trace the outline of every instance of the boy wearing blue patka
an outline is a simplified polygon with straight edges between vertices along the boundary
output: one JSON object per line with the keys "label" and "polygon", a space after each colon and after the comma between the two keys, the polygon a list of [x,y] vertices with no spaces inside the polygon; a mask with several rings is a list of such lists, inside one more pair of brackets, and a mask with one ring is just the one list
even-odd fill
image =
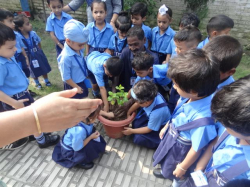
{"label": "boy wearing blue patka", "polygon": [[[171,87],[171,81],[172,80],[167,77],[168,64],[156,65],[154,65],[154,57],[149,54],[141,51],[136,53],[132,61],[132,67],[135,72],[136,72],[137,78],[135,79],[135,83],[139,81],[139,80],[146,79],[151,80],[156,84],[158,88],[158,92],[165,98],[166,98],[168,92]],[[128,95],[130,96],[130,91]]]}
{"label": "boy wearing blue patka", "polygon": [[152,40],[152,32],[150,27],[143,24],[144,21],[146,21],[146,17],[148,9],[146,4],[141,2],[138,2],[133,5],[132,6],[130,10],[131,17],[132,23],[133,24],[132,27],[136,26],[141,27],[144,32],[144,33],[146,40],[145,47],[150,49]]}
{"label": "boy wearing blue patka", "polygon": [[219,83],[220,79],[219,64],[215,58],[201,50],[193,49],[170,60],[168,72],[168,77],[173,79],[174,87],[183,99],[180,99],[174,111],[170,120],[160,133],[160,137],[162,140],[153,157],[154,161],[153,165],[161,164],[161,169],[155,169],[153,173],[156,177],[167,178],[173,180],[173,187],[178,186],[182,183],[185,176],[189,174],[189,171],[200,155],[202,149],[208,145],[210,141],[214,139],[217,135],[214,121],[211,117],[210,107],[212,98],[212,94],[216,89]]}
{"label": "boy wearing blue patka", "polygon": [[49,32],[52,39],[56,45],[57,57],[58,57],[64,47],[65,39],[63,32],[63,28],[67,21],[68,21],[73,18],[68,14],[62,11],[63,7],[63,0],[47,0],[48,6],[51,10],[52,12],[48,18],[47,17],[46,27],[46,31]]}
{"label": "boy wearing blue patka", "polygon": [[106,143],[98,131],[95,131],[93,124],[100,112],[100,106],[97,110],[90,114],[90,115],[84,122],[80,122],[75,126],[66,130],[64,135],[62,139],[55,147],[52,155],[52,159],[57,163],[67,168],[78,167],[84,169],[91,169],[94,165],[93,160],[98,158],[101,154],[105,152]]}
{"label": "boy wearing blue patka", "polygon": [[128,135],[134,134],[133,140],[135,144],[149,148],[156,149],[160,143],[159,132],[170,118],[170,113],[166,102],[162,96],[157,92],[157,88],[155,84],[148,80],[141,80],[135,84],[131,90],[131,97],[135,100],[135,104],[129,109],[128,113],[132,113],[140,107],[142,107],[137,114],[136,117],[132,123],[132,128],[128,127],[124,128],[123,134]]}
{"label": "boy wearing blue patka", "polygon": [[171,40],[174,36],[175,35],[175,31],[170,27],[170,23],[172,22],[172,10],[164,4],[159,9],[157,16],[157,22],[158,26],[153,28],[152,31],[152,45],[151,49],[152,51],[157,53],[158,54],[160,65],[166,58],[166,51],[169,44]]}
{"label": "boy wearing blue patka", "polygon": [[101,53],[98,51],[93,51],[92,53],[87,56],[87,65],[89,77],[91,81],[93,90],[93,94],[95,98],[101,95],[104,105],[104,111],[108,112],[109,110],[109,106],[107,98],[107,91],[105,87],[108,87],[108,77],[114,77],[120,75],[121,72],[123,68],[123,64],[122,60],[119,59],[119,57],[112,57],[110,54],[106,53]]}
{"label": "boy wearing blue patka", "polygon": [[250,179],[250,117],[249,112],[250,90],[250,75],[240,79],[231,84],[224,87],[216,93],[212,101],[211,108],[212,114],[214,118],[222,123],[226,130],[224,132],[218,139],[218,142],[214,141],[213,145],[208,147],[206,151],[197,164],[196,171],[200,170],[205,171],[205,175],[207,179],[208,185],[213,187],[224,186],[228,181],[239,179]]}
{"label": "boy wearing blue patka", "polygon": [[87,70],[86,63],[84,58],[83,49],[88,40],[89,32],[87,28],[80,22],[76,20],[72,19],[67,22],[64,27],[64,35],[66,39],[64,48],[61,53],[57,59],[59,64],[59,68],[64,85],[64,90],[75,88],[77,88],[78,92],[73,98],[83,98],[88,96],[88,89],[86,85],[87,77]]}
{"label": "boy wearing blue patka", "polygon": [[109,43],[111,37],[114,33],[113,27],[108,23],[105,20],[107,13],[107,9],[106,4],[104,1],[98,0],[94,0],[91,6],[91,9],[93,17],[95,21],[88,24],[87,27],[89,30],[89,39],[88,44],[86,49],[86,53],[89,54],[94,51],[104,52],[108,47]]}
{"label": "boy wearing blue patka", "polygon": [[234,27],[234,22],[232,19],[225,15],[218,15],[213,17],[209,20],[209,21],[207,25],[207,32],[208,36],[206,39],[199,43],[198,47],[196,47],[200,49],[202,48],[211,40],[216,37],[220,35],[228,35],[233,27]]}

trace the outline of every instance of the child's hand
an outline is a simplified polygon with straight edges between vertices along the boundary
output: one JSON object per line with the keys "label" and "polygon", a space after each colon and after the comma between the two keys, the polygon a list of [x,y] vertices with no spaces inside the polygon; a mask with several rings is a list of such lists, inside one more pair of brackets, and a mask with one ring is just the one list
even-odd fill
{"label": "child's hand", "polygon": [[128,127],[124,127],[125,130],[121,132],[125,135],[129,135],[133,134],[132,130],[134,130],[132,128]]}
{"label": "child's hand", "polygon": [[161,130],[159,135],[160,139],[162,139],[168,127],[169,123],[169,122],[164,126],[165,127],[161,129],[163,130]]}
{"label": "child's hand", "polygon": [[108,105],[104,105],[103,111],[104,110],[106,112],[110,111],[109,110],[109,106]]}
{"label": "child's hand", "polygon": [[91,137],[91,139],[95,139],[100,136],[100,133],[97,131],[95,132],[90,135]]}
{"label": "child's hand", "polygon": [[173,175],[178,178],[182,179],[184,174],[186,173],[186,169],[182,168],[180,164],[177,164],[176,168],[173,172]]}
{"label": "child's hand", "polygon": [[83,93],[83,89],[82,88],[78,86],[77,89],[77,93],[82,94]]}
{"label": "child's hand", "polygon": [[29,99],[23,99],[19,100],[15,100],[17,101],[15,103],[12,107],[16,109],[23,108],[25,106],[24,103],[25,102],[29,101]]}
{"label": "child's hand", "polygon": [[162,64],[167,64],[167,61],[163,61]]}

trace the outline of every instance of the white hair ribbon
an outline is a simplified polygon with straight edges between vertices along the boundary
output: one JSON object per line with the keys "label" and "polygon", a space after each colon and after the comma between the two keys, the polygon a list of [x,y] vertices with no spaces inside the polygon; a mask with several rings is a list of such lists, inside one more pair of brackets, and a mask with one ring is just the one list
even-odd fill
{"label": "white hair ribbon", "polygon": [[164,3],[159,9],[159,14],[161,15],[165,15],[168,10],[168,9]]}

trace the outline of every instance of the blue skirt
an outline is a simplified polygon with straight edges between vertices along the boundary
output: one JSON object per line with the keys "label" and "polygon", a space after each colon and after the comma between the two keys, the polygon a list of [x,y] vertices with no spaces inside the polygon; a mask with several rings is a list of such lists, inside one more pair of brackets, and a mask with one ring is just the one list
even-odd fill
{"label": "blue skirt", "polygon": [[105,151],[106,143],[104,139],[100,136],[100,142],[99,142],[92,140],[84,147],[81,150],[77,151],[67,149],[62,146],[60,141],[55,147],[52,155],[52,159],[58,164],[62,165],[62,166],[67,168],[71,168],[80,164],[89,163],[100,156],[100,154],[104,153]]}
{"label": "blue skirt", "polygon": [[[85,83],[85,81],[83,81],[79,83],[75,83],[83,89],[83,93],[82,94],[78,94],[78,92],[75,96],[71,97],[75,99],[80,99],[84,98],[88,96],[88,89]],[[72,87],[65,82],[64,83],[64,90],[68,90],[74,88]]]}
{"label": "blue skirt", "polygon": [[[51,70],[51,68],[48,62],[47,58],[44,53],[41,49],[38,49],[37,51],[32,54],[34,55],[29,54],[30,58],[30,69],[31,77],[34,78],[38,78],[38,77],[46,74],[50,72]],[[37,60],[39,64],[39,65],[40,66],[35,68],[32,62],[33,60]]]}

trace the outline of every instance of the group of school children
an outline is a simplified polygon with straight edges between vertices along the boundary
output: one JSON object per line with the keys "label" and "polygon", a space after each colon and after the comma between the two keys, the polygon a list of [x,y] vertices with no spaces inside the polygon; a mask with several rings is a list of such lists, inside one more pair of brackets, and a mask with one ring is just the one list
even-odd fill
{"label": "group of school children", "polygon": [[[35,134],[6,146],[1,149],[14,149],[26,144],[29,139],[35,139],[41,149],[56,144],[52,156],[55,162],[67,168],[78,167],[88,170],[94,166],[93,160],[99,157],[105,150],[106,142],[95,129],[93,123],[99,114],[111,118],[115,116],[109,110],[107,95],[107,90],[115,91],[115,87],[120,84],[128,91],[128,98],[136,101],[127,112],[128,117],[134,112],[138,112],[130,127],[124,127],[123,135],[133,135],[133,142],[138,145],[156,150],[153,156],[153,166],[159,165],[152,173],[157,177],[173,180],[173,186],[230,186],[235,180],[239,184],[248,183],[250,176],[250,123],[250,76],[234,81],[232,76],[240,62],[243,52],[241,44],[234,38],[228,35],[234,24],[232,19],[224,15],[218,15],[210,19],[207,25],[208,38],[201,42],[202,36],[198,28],[200,20],[194,13],[185,13],[179,23],[179,30],[176,34],[170,26],[173,14],[170,7],[162,4],[157,14],[157,27],[151,28],[142,23],[146,20],[147,10],[147,5],[140,2],[136,3],[130,8],[130,17],[127,12],[120,12],[114,23],[115,28],[105,21],[107,10],[105,2],[98,0],[94,0],[91,6],[91,10],[95,21],[86,26],[63,11],[63,0],[47,0],[48,5],[52,12],[47,20],[46,28],[56,45],[58,66],[65,89],[77,88],[77,94],[72,98],[79,99],[89,96],[88,88],[92,88],[92,93],[95,98],[100,97],[103,101],[103,108],[94,112],[84,121],[79,122],[75,127],[67,129],[60,142],[59,135],[47,134]],[[27,77],[31,76],[34,80],[38,89],[43,88],[37,77],[42,75],[46,86],[51,86],[47,75],[51,69],[47,59],[42,50],[39,36],[33,30],[28,18],[24,15],[19,15],[13,18],[12,13],[5,9],[0,9],[0,111],[17,109],[31,104],[34,100],[27,89],[29,84]]]}

